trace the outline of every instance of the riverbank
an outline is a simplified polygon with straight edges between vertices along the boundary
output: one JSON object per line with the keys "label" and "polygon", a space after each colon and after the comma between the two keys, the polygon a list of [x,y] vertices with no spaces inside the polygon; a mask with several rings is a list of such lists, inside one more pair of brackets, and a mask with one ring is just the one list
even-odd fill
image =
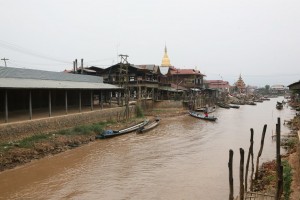
{"label": "riverbank", "polygon": [[[29,137],[12,142],[2,143],[0,145],[0,172],[9,169],[25,164],[33,160],[40,159],[44,157],[60,153],[80,146],[95,141],[95,136],[100,133],[105,129],[112,129],[117,130],[122,128],[127,127],[141,120],[141,118],[133,118],[127,121],[118,121],[120,122],[112,121],[95,123],[90,125],[78,126],[74,127],[70,129],[65,129],[58,131],[52,132],[45,134],[40,134]],[[169,108],[167,109],[155,109],[149,112],[145,112],[145,117],[150,119],[155,116],[159,116],[161,119],[171,117],[182,115],[187,113],[185,109]]]}
{"label": "riverbank", "polygon": [[[283,171],[283,175],[284,183],[283,190],[284,199],[299,200],[300,192],[300,144],[298,135],[300,130],[300,116],[296,115],[291,121],[285,122],[284,121],[285,125],[289,127],[291,131],[288,137],[284,137],[281,141],[281,146],[287,151],[282,157]],[[276,160],[263,163],[260,168],[258,178],[254,184],[254,191],[269,193],[275,193],[277,184],[276,173]]]}

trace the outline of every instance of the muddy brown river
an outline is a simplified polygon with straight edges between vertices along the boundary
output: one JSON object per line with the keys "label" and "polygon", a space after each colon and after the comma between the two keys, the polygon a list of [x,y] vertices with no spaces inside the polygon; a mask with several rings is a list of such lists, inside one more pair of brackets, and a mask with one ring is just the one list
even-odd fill
{"label": "muddy brown river", "polygon": [[[200,120],[187,115],[170,118],[163,118],[160,125],[155,129],[144,134],[131,133],[110,139],[100,140],[66,152],[44,158],[14,169],[5,171],[0,173],[0,199],[93,199],[116,200],[199,200],[219,200],[228,199],[229,192],[228,169],[227,165],[229,156],[229,149],[234,150],[234,173],[235,197],[238,193],[239,177],[239,148],[245,148],[245,158],[248,152],[250,136],[250,128],[254,128],[254,147],[255,161],[258,153],[263,125],[268,124],[263,152],[260,163],[275,158],[275,143],[271,137],[275,132],[275,126],[277,122],[277,117],[280,117],[282,122],[293,118],[295,112],[286,107],[282,110],[275,110],[276,101],[283,101],[282,96],[262,103],[257,103],[257,106],[245,105],[237,109],[225,109],[219,108],[212,114],[218,117],[217,122],[209,122]],[[288,128],[282,125],[282,134],[288,134]]]}

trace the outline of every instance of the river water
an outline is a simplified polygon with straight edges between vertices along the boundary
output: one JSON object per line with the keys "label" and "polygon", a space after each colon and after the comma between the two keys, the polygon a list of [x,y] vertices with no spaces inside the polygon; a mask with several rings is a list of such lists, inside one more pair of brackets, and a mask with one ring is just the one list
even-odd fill
{"label": "river water", "polygon": [[[250,142],[250,128],[254,128],[254,147],[255,161],[259,148],[264,123],[268,125],[263,152],[260,163],[275,158],[275,143],[270,136],[274,135],[278,116],[283,124],[284,120],[292,119],[295,113],[287,107],[280,111],[275,108],[276,101],[283,101],[282,96],[262,103],[257,103],[257,106],[244,105],[237,109],[225,109],[219,108],[212,114],[218,117],[217,122],[209,122],[200,120],[187,115],[170,118],[163,118],[160,125],[155,129],[144,134],[131,133],[110,139],[100,140],[60,154],[35,161],[20,167],[0,173],[0,199],[70,199],[147,200],[179,200],[186,199],[219,200],[228,199],[229,192],[228,169],[229,149],[234,150],[234,173],[235,197],[238,193],[239,175],[239,148],[244,148],[246,159]],[[282,125],[282,134],[288,134],[288,128]]]}

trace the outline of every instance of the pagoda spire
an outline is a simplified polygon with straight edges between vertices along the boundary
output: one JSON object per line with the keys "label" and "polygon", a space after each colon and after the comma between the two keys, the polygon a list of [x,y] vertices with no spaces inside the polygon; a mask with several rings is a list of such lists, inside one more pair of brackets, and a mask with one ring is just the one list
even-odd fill
{"label": "pagoda spire", "polygon": [[171,66],[169,57],[168,56],[167,51],[167,47],[165,43],[164,54],[164,56],[163,57],[161,66],[164,67],[170,67]]}

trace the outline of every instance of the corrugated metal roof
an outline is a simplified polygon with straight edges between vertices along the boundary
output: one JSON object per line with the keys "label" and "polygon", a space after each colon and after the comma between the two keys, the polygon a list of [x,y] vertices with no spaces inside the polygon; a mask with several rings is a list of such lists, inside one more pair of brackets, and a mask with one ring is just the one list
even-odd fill
{"label": "corrugated metal roof", "polygon": [[23,88],[34,89],[50,89],[48,88],[57,89],[118,89],[119,87],[114,85],[102,83],[85,82],[65,81],[49,80],[29,79],[9,78],[0,78],[0,88]]}
{"label": "corrugated metal roof", "polygon": [[15,68],[5,67],[0,67],[0,88],[29,88],[44,89],[48,88],[63,89],[119,89],[119,87],[114,85],[103,83],[103,78],[98,76],[82,75],[76,74],[72,74],[60,72],[54,72],[38,70],[28,69]]}
{"label": "corrugated metal roof", "polygon": [[16,78],[29,79],[50,80],[65,81],[86,82],[96,82],[101,83],[103,82],[103,78],[98,76],[82,75],[78,74],[73,74],[62,72],[55,72],[39,70],[29,69],[18,68],[4,67],[0,67],[0,78]]}

